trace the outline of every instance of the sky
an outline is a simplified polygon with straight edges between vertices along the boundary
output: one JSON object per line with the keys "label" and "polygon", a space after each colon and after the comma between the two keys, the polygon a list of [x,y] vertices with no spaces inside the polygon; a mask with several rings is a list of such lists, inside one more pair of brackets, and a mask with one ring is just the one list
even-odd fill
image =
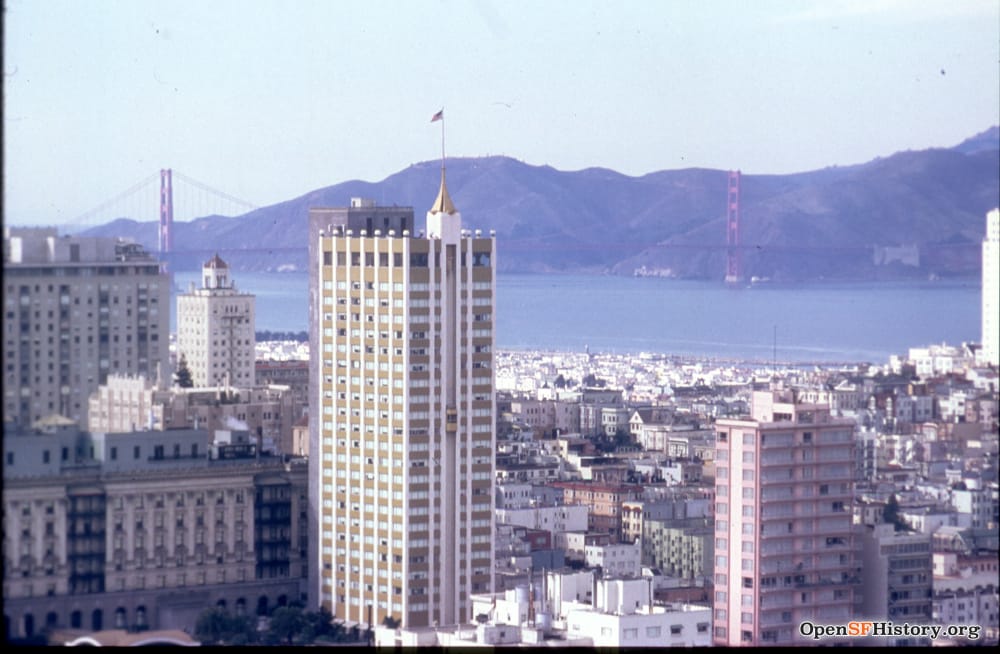
{"label": "sky", "polygon": [[[72,222],[165,167],[261,207],[350,179],[376,182],[414,163],[440,158],[441,129],[430,117],[443,107],[447,156],[502,155],[563,170],[603,167],[636,176],[659,170],[698,167],[778,174],[860,163],[902,150],[952,146],[1000,121],[1000,0],[423,0],[419,2],[266,0],[5,0],[3,27],[3,216],[5,224],[61,224]],[[148,208],[147,221],[156,217],[155,199]]]}

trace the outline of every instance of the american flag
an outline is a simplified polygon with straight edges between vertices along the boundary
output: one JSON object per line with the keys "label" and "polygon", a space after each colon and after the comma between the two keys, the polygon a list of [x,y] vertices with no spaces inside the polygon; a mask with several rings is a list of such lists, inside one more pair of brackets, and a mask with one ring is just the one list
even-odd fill
{"label": "american flag", "polygon": [[442,109],[433,116],[430,122],[434,122],[439,120],[443,120],[443,109]]}

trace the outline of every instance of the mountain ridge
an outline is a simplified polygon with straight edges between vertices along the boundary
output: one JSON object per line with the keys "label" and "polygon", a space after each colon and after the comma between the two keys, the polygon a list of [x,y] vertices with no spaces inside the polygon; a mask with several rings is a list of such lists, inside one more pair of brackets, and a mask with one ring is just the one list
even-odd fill
{"label": "mountain ridge", "polygon": [[[741,235],[744,275],[787,281],[826,279],[896,279],[977,275],[986,212],[1000,204],[1000,129],[996,125],[952,147],[902,151],[863,163],[788,174],[741,175]],[[725,231],[728,172],[700,167],[655,171],[634,177],[600,166],[565,172],[546,165],[531,165],[506,156],[448,158],[448,189],[468,228],[497,231],[498,270],[525,272],[583,272],[617,274],[645,274],[694,279],[722,279],[726,255]],[[440,184],[440,161],[416,162],[378,182],[348,180],[234,217],[209,216],[174,225],[175,253],[168,256],[173,270],[194,269],[216,249],[236,268],[245,270],[304,269],[308,208],[319,206],[347,206],[352,197],[389,198],[392,205],[413,206],[418,230]],[[129,237],[155,250],[157,224],[118,219],[83,233]]]}

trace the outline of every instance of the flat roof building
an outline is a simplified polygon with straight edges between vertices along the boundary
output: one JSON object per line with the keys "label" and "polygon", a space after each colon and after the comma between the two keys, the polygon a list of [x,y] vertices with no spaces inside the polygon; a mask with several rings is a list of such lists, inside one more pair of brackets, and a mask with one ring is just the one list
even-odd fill
{"label": "flat roof building", "polygon": [[376,206],[372,201],[353,199],[350,207],[310,210],[310,492],[316,528],[312,588],[318,603],[343,620],[378,626],[389,616],[406,627],[458,624],[471,620],[471,594],[493,589],[493,498],[495,435],[494,356],[495,239],[463,229],[460,215],[449,197],[443,171],[439,194],[427,216],[427,231],[413,236],[413,208]]}
{"label": "flat roof building", "polygon": [[845,624],[853,616],[854,596],[859,579],[858,556],[852,533],[853,474],[855,467],[853,447],[854,420],[833,418],[828,405],[801,403],[793,390],[754,391],[750,417],[719,419],[716,424],[716,493],[714,561],[715,586],[713,643],[726,646],[766,646],[799,643],[798,625],[808,619],[820,624]]}
{"label": "flat roof building", "polygon": [[85,423],[89,397],[112,373],[154,376],[158,364],[168,362],[170,277],[163,264],[135,243],[109,237],[59,236],[54,228],[4,228],[4,303],[3,346],[5,370],[3,380],[3,419],[28,427],[41,417],[57,414]]}

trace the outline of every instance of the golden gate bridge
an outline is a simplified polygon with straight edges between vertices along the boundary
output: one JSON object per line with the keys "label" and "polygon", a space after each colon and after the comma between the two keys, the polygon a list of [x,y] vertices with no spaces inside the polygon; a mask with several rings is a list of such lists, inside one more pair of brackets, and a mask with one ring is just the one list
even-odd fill
{"label": "golden gate bridge", "polygon": [[[156,225],[155,241],[149,233],[144,240],[154,243],[160,254],[210,255],[214,252],[305,252],[308,246],[303,242],[302,246],[226,247],[212,244],[202,248],[189,245],[178,249],[174,243],[175,223],[216,216],[241,217],[260,208],[253,203],[216,188],[179,171],[167,168],[155,172],[92,209],[76,217],[63,227],[72,231],[81,231],[124,218],[143,224]],[[741,173],[737,170],[728,172],[726,188],[725,238],[713,243],[671,242],[657,242],[627,239],[623,241],[608,241],[598,244],[560,242],[557,246],[543,236],[503,238],[502,248],[507,251],[553,250],[624,250],[638,252],[649,249],[723,251],[725,263],[725,282],[738,285],[744,281],[743,253],[750,250],[807,254],[821,250],[828,253],[855,254],[872,251],[872,246],[822,246],[779,244],[758,245],[744,242],[742,235],[740,197]]]}
{"label": "golden gate bridge", "polygon": [[[82,231],[120,219],[130,219],[141,224],[156,224],[156,249],[162,256],[174,253],[195,254],[216,252],[219,248],[177,248],[174,243],[175,222],[184,222],[212,216],[239,217],[260,208],[256,204],[223,191],[174,169],[160,169],[62,226],[69,231]],[[306,250],[304,243],[301,248],[249,247],[231,248],[246,251]]]}

